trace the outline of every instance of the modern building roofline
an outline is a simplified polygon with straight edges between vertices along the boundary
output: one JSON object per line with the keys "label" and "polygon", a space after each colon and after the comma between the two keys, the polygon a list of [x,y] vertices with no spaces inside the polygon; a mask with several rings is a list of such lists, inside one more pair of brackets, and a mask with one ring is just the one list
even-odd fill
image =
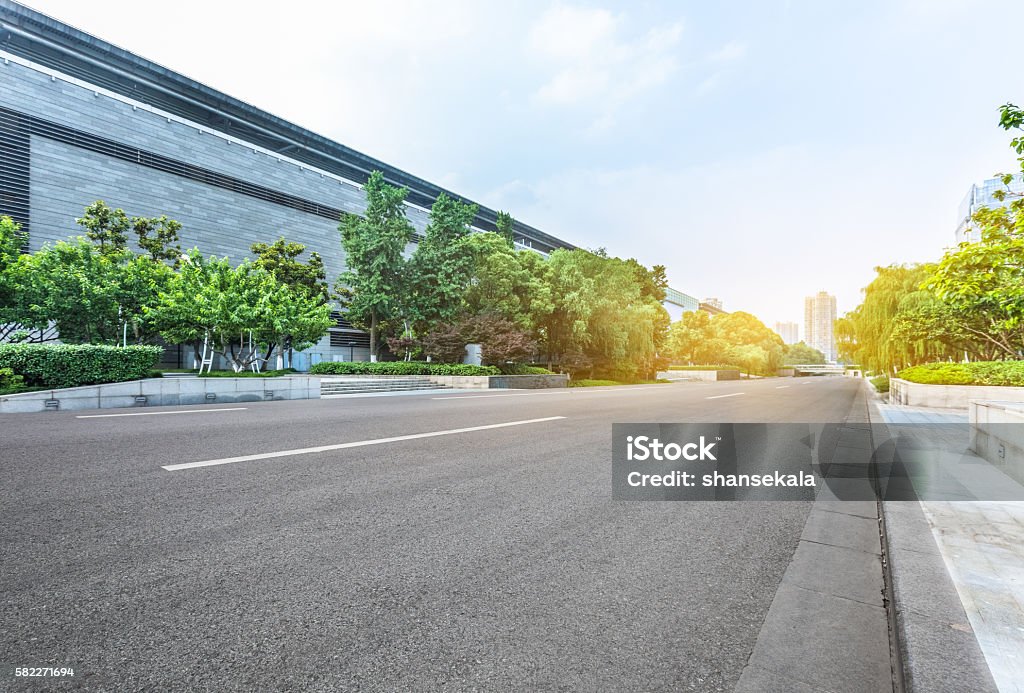
{"label": "modern building roofline", "polygon": [[[409,202],[428,208],[441,192],[457,200],[479,205],[475,226],[485,230],[495,230],[496,211],[261,109],[11,0],[0,0],[0,48],[11,53],[201,124],[206,125],[362,184],[373,170],[381,170],[389,183],[407,188]],[[513,229],[515,236],[544,251],[575,246],[517,220]]]}

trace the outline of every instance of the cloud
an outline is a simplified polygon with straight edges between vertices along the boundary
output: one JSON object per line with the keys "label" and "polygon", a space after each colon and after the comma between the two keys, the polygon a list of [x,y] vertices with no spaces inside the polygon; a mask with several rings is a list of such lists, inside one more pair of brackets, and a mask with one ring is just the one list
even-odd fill
{"label": "cloud", "polygon": [[746,55],[747,50],[746,45],[738,41],[730,41],[715,51],[708,55],[708,61],[717,63],[734,62],[743,59]]}
{"label": "cloud", "polygon": [[606,131],[613,125],[616,112],[622,104],[668,81],[680,66],[676,51],[683,29],[682,23],[653,27],[633,38],[626,37],[627,16],[606,10],[559,5],[547,10],[529,30],[526,49],[532,59],[548,68],[548,79],[532,93],[532,102],[541,107],[577,107],[589,113],[591,134]]}

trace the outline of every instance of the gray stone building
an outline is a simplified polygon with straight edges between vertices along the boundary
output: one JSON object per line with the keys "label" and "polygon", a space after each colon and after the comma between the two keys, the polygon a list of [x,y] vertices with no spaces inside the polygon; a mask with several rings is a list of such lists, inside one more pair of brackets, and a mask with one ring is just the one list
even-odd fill
{"label": "gray stone building", "polygon": [[[0,0],[0,213],[12,216],[29,234],[30,250],[80,233],[74,221],[88,204],[100,199],[133,215],[165,215],[182,222],[182,247],[239,260],[249,255],[252,242],[271,242],[279,236],[302,243],[323,257],[331,282],[345,267],[337,226],[341,212],[361,213],[365,207],[362,185],[373,170],[381,170],[389,183],[409,189],[407,215],[419,234],[425,229],[431,205],[443,188],[314,133],[9,0]],[[367,359],[368,335],[349,326],[339,315],[337,327],[309,351],[309,359]],[[513,229],[517,245],[544,253],[574,246],[519,221]],[[478,230],[495,230],[496,211],[480,205],[473,226]],[[447,195],[465,202],[472,201],[445,189]]]}

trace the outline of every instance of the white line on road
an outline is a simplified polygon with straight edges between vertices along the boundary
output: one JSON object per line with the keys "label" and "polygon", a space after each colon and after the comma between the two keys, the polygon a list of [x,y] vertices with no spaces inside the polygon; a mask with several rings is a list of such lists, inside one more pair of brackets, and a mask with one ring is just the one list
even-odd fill
{"label": "white line on road", "polygon": [[478,431],[552,421],[567,418],[563,416],[549,417],[454,429],[345,443],[241,456],[237,457],[208,460],[162,466],[164,470],[171,471],[257,460],[329,451],[410,440]]}
{"label": "white line on road", "polygon": [[555,392],[508,393],[504,394],[470,395],[450,395],[430,398],[436,400],[444,400],[486,398],[528,396],[535,396],[577,393],[581,394],[585,393],[612,392],[633,392],[641,390],[658,389],[665,389],[664,386],[651,386],[647,387],[631,387],[611,389],[583,388],[562,388]]}
{"label": "white line on road", "polygon": [[775,390],[776,389],[784,389],[790,387],[789,385],[784,385],[782,386],[776,386]]}
{"label": "white line on road", "polygon": [[734,393],[707,397],[705,399],[714,399],[730,397],[746,394],[743,392]]}
{"label": "white line on road", "polygon": [[237,408],[203,409],[189,410],[162,411],[154,412],[140,412],[96,415],[79,415],[75,417],[81,419],[92,418],[103,418],[133,416],[163,415],[168,414],[181,414],[202,413],[232,411],[248,410],[247,406]]}

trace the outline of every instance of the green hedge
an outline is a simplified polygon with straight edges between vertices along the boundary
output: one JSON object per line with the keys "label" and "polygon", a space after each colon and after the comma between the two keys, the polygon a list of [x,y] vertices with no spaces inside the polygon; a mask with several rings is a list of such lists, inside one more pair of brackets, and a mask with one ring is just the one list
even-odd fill
{"label": "green hedge", "polygon": [[14,373],[13,369],[9,368],[0,368],[0,394],[11,394],[21,391],[24,387],[23,377]]}
{"label": "green hedge", "polygon": [[880,375],[869,378],[871,383],[879,393],[885,393],[889,392],[890,384],[888,376],[884,375]]}
{"label": "green hedge", "polygon": [[741,367],[732,365],[697,365],[689,366],[671,365],[668,370],[675,371],[708,371],[731,370],[743,370]]}
{"label": "green hedge", "polygon": [[316,375],[440,375],[481,376],[500,375],[500,370],[495,366],[475,366],[471,365],[397,361],[398,362],[322,362],[312,365],[310,373]]}
{"label": "green hedge", "polygon": [[147,376],[162,354],[162,348],[155,346],[133,346],[123,347],[91,345],[21,344],[0,344],[0,368],[8,368],[24,378],[26,386],[50,388],[61,388],[141,379]]}
{"label": "green hedge", "polygon": [[992,361],[988,362],[958,363],[938,363],[924,364],[904,369],[897,374],[898,378],[912,382],[924,384],[969,385],[1024,386],[1024,361]]}
{"label": "green hedge", "polygon": [[555,373],[544,367],[532,366],[524,364],[505,364],[498,367],[503,375],[549,375]]}

